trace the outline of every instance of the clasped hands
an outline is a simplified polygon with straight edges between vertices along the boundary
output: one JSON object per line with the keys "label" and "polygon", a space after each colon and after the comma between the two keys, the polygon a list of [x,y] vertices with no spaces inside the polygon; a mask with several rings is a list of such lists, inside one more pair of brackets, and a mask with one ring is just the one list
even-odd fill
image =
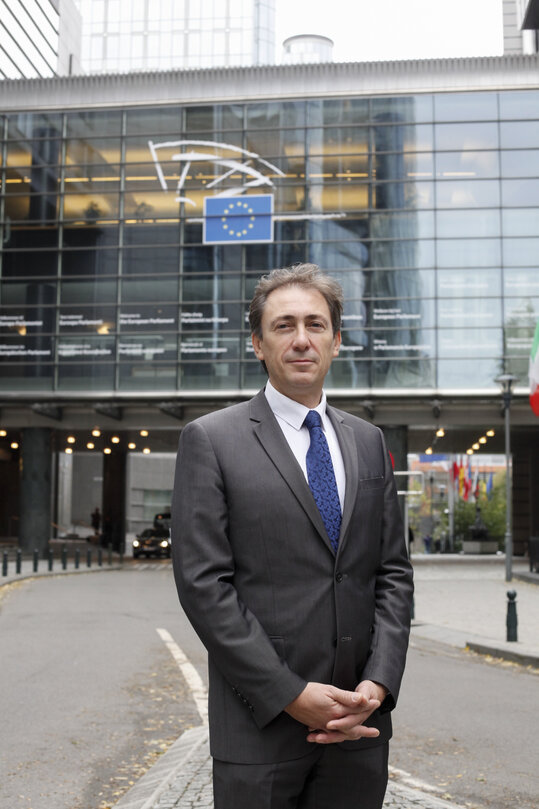
{"label": "clasped hands", "polygon": [[380,705],[388,692],[383,686],[370,680],[364,680],[352,691],[343,690],[331,685],[314,682],[309,682],[303,691],[285,708],[286,712],[309,729],[307,741],[322,744],[377,737],[380,732],[375,728],[367,727],[363,724]]}

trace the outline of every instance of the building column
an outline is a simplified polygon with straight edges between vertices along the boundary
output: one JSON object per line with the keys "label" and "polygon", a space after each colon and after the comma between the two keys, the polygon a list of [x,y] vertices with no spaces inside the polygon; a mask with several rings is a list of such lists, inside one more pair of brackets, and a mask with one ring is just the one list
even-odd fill
{"label": "building column", "polygon": [[125,452],[115,449],[111,454],[103,456],[103,489],[102,512],[103,517],[102,532],[102,540],[104,547],[111,543],[115,551],[124,550],[126,526],[126,480],[127,456]]}
{"label": "building column", "polygon": [[[383,426],[382,428],[388,449],[392,454],[394,462],[394,472],[408,471],[408,463],[407,459],[408,451],[408,426]],[[401,475],[397,475],[396,480],[398,490],[405,490],[408,488],[407,483],[407,476]],[[405,515],[405,496],[399,496],[399,502],[403,519]]]}
{"label": "building column", "polygon": [[20,492],[19,545],[22,550],[28,552],[37,549],[42,556],[46,551],[51,537],[52,455],[52,430],[48,428],[26,428],[21,431],[20,476]]}

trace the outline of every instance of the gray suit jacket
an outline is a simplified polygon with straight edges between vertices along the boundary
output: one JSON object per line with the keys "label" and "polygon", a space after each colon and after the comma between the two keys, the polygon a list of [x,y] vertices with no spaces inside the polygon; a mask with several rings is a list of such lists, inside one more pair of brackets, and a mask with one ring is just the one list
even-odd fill
{"label": "gray suit jacket", "polygon": [[327,682],[352,691],[363,678],[377,681],[389,688],[389,697],[367,722],[381,729],[378,739],[343,743],[355,747],[384,743],[391,735],[390,711],[397,697],[405,662],[411,612],[412,576],[407,554],[391,465],[380,429],[360,419],[328,406],[328,412],[338,436],[346,472],[346,491],[339,547],[335,557],[308,484],[261,390],[252,400],[208,415],[188,424],[181,433],[177,462],[172,511],[172,544],[175,576],[181,604],[208,651],[210,688],[209,701],[211,750],[214,757],[230,762],[263,763],[299,758],[313,749],[305,739],[308,730],[282,711],[303,689],[307,681]]}

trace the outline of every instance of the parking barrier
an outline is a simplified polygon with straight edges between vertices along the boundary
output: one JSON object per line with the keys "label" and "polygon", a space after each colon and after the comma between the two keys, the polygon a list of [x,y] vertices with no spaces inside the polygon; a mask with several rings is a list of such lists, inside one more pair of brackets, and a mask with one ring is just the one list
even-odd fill
{"label": "parking barrier", "polygon": [[7,576],[8,574],[8,552],[4,550],[3,554],[2,565],[2,576]]}
{"label": "parking barrier", "polygon": [[33,554],[33,572],[38,572],[39,558],[39,554],[38,549],[34,549]]}

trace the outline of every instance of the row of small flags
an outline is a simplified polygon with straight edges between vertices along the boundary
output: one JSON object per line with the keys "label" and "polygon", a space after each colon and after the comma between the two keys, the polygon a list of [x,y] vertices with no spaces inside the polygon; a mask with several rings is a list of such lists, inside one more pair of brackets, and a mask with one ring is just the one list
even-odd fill
{"label": "row of small flags", "polygon": [[469,456],[465,462],[456,460],[452,465],[452,478],[456,494],[465,501],[469,500],[473,497],[477,502],[481,494],[484,495],[491,500],[493,489],[493,474],[492,470],[488,475],[481,476],[477,466],[473,472]]}

